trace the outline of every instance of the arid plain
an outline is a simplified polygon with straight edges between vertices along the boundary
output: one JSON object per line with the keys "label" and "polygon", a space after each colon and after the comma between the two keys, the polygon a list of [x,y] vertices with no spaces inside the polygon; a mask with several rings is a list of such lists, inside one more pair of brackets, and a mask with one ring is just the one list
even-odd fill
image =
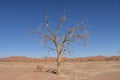
{"label": "arid plain", "polygon": [[84,62],[62,62],[61,66],[62,72],[63,73],[59,76],[55,74],[50,72],[40,71],[36,71],[36,66],[38,65],[42,66],[46,69],[56,69],[56,63],[54,62],[0,62],[0,80],[120,80],[120,61],[86,61]]}

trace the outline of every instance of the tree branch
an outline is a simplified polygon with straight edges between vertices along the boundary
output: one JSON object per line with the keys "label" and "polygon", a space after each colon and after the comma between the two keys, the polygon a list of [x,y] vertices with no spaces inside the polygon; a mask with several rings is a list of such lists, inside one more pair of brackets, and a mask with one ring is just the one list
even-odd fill
{"label": "tree branch", "polygon": [[49,26],[49,22],[48,18],[46,14],[46,11],[44,9],[44,16],[45,22],[45,26],[47,30],[50,34],[50,35],[54,35],[52,31]]}
{"label": "tree branch", "polygon": [[63,24],[66,20],[66,16],[64,15],[65,16],[61,17],[59,22],[56,28],[56,33],[57,35],[59,31]]}
{"label": "tree branch", "polygon": [[53,51],[53,50],[57,50],[48,46],[42,46],[49,49]]}

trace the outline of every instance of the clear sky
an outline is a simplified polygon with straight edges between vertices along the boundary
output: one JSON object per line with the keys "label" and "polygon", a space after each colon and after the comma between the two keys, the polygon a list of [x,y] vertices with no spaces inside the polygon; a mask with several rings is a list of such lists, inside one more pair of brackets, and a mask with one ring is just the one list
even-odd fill
{"label": "clear sky", "polygon": [[[30,38],[26,37],[26,32],[28,32],[39,25],[42,21],[42,14],[44,9],[46,9],[48,17],[53,25],[53,29],[57,23],[60,16],[63,11],[65,10],[65,14],[70,18],[71,18],[76,21],[78,21],[81,19],[85,19],[86,23],[85,24],[89,25],[89,42],[87,47],[83,46],[82,42],[81,45],[76,47],[74,50],[74,54],[75,53],[77,57],[89,56],[102,55],[108,56],[115,55],[120,55],[120,0],[0,0],[0,57],[15,56],[19,56],[38,57],[42,57],[46,55],[50,56],[50,54],[48,54],[48,50],[47,50],[40,46],[40,42],[35,38]],[[54,56],[53,52],[51,56]]]}

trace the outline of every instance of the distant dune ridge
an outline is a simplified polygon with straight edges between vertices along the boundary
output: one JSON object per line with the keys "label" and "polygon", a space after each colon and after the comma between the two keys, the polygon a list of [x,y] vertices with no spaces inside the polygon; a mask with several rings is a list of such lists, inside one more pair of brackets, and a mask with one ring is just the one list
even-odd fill
{"label": "distant dune ridge", "polygon": [[[0,62],[13,62],[11,61],[16,62],[39,62],[43,61],[50,62],[55,62],[56,60],[56,58],[55,57],[51,57],[39,58],[31,58],[23,56],[9,56],[11,57],[1,58],[0,57]],[[72,58],[64,57],[62,58],[62,62],[73,61],[77,62],[82,61],[108,61],[115,60],[113,61],[117,60],[120,60],[120,56],[112,56],[108,57],[104,56],[92,56],[88,57],[84,57]]]}

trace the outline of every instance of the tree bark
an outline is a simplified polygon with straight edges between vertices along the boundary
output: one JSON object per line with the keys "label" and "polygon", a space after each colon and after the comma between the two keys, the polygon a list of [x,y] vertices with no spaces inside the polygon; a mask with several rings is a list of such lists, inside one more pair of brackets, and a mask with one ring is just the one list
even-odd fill
{"label": "tree bark", "polygon": [[61,65],[60,67],[61,61],[61,54],[62,53],[58,52],[57,57],[57,73],[55,74],[60,75],[61,73]]}

